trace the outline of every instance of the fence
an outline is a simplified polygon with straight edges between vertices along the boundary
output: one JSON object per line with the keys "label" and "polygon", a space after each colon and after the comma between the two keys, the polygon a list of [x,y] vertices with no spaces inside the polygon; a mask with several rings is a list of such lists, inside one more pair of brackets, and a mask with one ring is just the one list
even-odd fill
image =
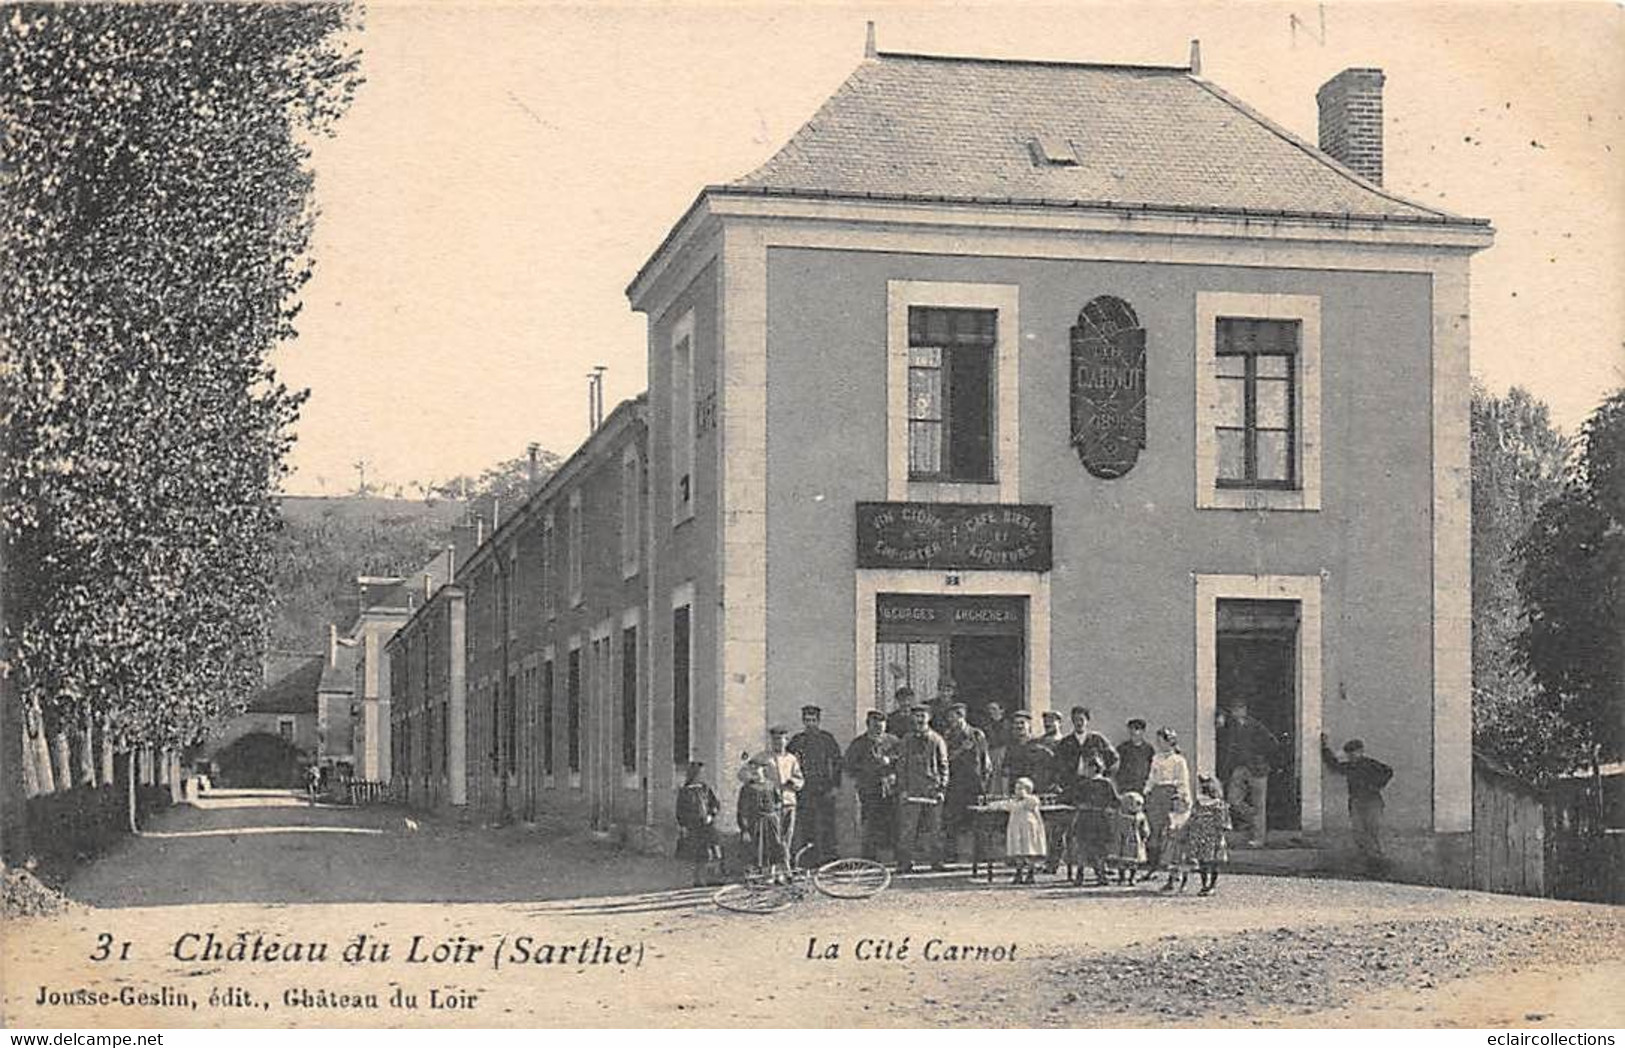
{"label": "fence", "polygon": [[345,803],[352,805],[364,805],[390,803],[394,800],[394,792],[390,784],[376,781],[363,781],[351,780],[342,787],[341,797]]}
{"label": "fence", "polygon": [[1547,859],[1548,885],[1553,896],[1573,900],[1616,903],[1625,903],[1625,830],[1612,829],[1590,834],[1554,834],[1548,842]]}
{"label": "fence", "polygon": [[1538,896],[1547,892],[1545,806],[1540,792],[1482,756],[1475,756],[1473,780],[1473,888],[1498,892]]}

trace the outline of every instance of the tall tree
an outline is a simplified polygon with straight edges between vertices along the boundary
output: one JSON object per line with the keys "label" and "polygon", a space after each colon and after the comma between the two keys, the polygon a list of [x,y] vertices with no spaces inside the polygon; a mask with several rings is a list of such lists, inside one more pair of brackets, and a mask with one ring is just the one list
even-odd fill
{"label": "tall tree", "polygon": [[1518,583],[1528,617],[1515,645],[1536,683],[1541,706],[1561,721],[1563,729],[1551,758],[1562,772],[1585,767],[1596,777],[1601,762],[1620,756],[1625,742],[1625,636],[1621,605],[1625,598],[1625,392],[1622,388],[1603,402],[1582,427],[1579,454],[1574,458],[1561,493],[1542,509],[1519,549],[1523,562]]}
{"label": "tall tree", "polygon": [[15,701],[38,701],[53,726],[106,723],[121,746],[181,745],[254,689],[271,609],[271,545],[277,522],[275,495],[301,396],[279,382],[267,358],[275,344],[292,337],[313,219],[310,136],[330,132],[359,84],[355,10],[347,3],[313,4],[88,4],[12,6],[0,26],[0,113],[7,163],[0,192],[0,399],[4,405],[3,522],[10,540],[6,632]]}
{"label": "tall tree", "polygon": [[1547,772],[1542,757],[1551,750],[1562,723],[1536,700],[1534,683],[1511,644],[1523,624],[1523,605],[1516,586],[1521,563],[1516,549],[1542,506],[1560,491],[1571,444],[1552,426],[1546,406],[1519,386],[1497,398],[1475,382],[1471,400],[1473,671],[1475,744],[1525,776],[1539,780]]}

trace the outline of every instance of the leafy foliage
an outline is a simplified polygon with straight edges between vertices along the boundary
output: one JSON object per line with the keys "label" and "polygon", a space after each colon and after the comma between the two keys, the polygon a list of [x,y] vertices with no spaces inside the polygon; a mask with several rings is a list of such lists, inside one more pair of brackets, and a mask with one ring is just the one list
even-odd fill
{"label": "leafy foliage", "polygon": [[1562,722],[1538,704],[1534,683],[1511,644],[1523,624],[1523,605],[1516,586],[1521,563],[1516,548],[1542,506],[1560,491],[1570,444],[1551,424],[1546,406],[1518,386],[1497,398],[1475,383],[1471,405],[1472,471],[1472,587],[1475,744],[1526,778],[1539,780],[1551,771],[1545,757],[1557,749]]}
{"label": "leafy foliage", "polygon": [[277,608],[271,636],[272,648],[291,651],[313,651],[324,645],[328,624],[345,628],[357,613],[357,575],[406,575],[418,569],[453,540],[451,528],[465,515],[463,503],[452,501],[417,501],[368,498],[286,498],[282,500],[283,525],[275,544],[275,589]]}
{"label": "leafy foliage", "polygon": [[360,83],[351,38],[357,15],[348,4],[19,4],[0,16],[0,113],[7,165],[0,177],[0,402],[4,403],[3,519],[10,548],[7,628],[16,696],[39,701],[55,723],[106,717],[123,743],[182,744],[257,685],[271,612],[272,544],[278,521],[275,493],[302,395],[280,384],[267,358],[276,343],[292,337],[313,219],[308,137],[330,131]]}
{"label": "leafy foliage", "polygon": [[563,463],[559,455],[534,445],[537,449],[536,475],[532,480],[529,456],[523,456],[500,462],[488,468],[476,477],[459,476],[432,487],[431,492],[442,497],[461,498],[468,501],[471,513],[489,524],[497,512],[505,519],[507,514],[518,508]]}
{"label": "leafy foliage", "polygon": [[1561,493],[1542,509],[1517,552],[1523,561],[1517,584],[1527,612],[1527,622],[1516,638],[1516,649],[1538,685],[1538,706],[1561,723],[1552,757],[1563,772],[1619,756],[1625,737],[1625,647],[1620,605],[1625,598],[1625,390],[1618,390],[1607,399],[1583,425],[1579,453],[1571,467]]}

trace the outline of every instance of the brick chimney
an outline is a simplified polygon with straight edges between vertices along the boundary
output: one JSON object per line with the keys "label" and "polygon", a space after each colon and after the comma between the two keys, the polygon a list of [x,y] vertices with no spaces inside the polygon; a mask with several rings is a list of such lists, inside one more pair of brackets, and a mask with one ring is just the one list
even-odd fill
{"label": "brick chimney", "polygon": [[1322,85],[1316,96],[1319,108],[1319,148],[1331,157],[1368,181],[1381,185],[1383,177],[1383,117],[1382,94],[1385,77],[1381,69],[1374,68],[1348,68]]}

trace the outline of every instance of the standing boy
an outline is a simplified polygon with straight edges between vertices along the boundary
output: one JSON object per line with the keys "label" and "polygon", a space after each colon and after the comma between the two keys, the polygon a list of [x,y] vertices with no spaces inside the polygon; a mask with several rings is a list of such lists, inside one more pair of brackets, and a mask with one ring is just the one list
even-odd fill
{"label": "standing boy", "polygon": [[1384,803],[1381,791],[1394,775],[1390,766],[1365,755],[1363,741],[1351,738],[1343,747],[1344,757],[1340,759],[1330,746],[1327,736],[1323,732],[1321,739],[1323,757],[1331,769],[1347,778],[1348,806],[1355,844],[1367,873],[1380,874],[1387,865],[1380,839],[1381,819]]}
{"label": "standing boy", "polygon": [[679,789],[675,807],[676,816],[682,835],[679,844],[679,854],[688,854],[692,863],[694,887],[709,883],[711,868],[720,861],[721,855],[715,820],[720,808],[720,803],[711,787],[700,779],[704,764],[700,761],[690,760],[687,765],[685,783]]}

